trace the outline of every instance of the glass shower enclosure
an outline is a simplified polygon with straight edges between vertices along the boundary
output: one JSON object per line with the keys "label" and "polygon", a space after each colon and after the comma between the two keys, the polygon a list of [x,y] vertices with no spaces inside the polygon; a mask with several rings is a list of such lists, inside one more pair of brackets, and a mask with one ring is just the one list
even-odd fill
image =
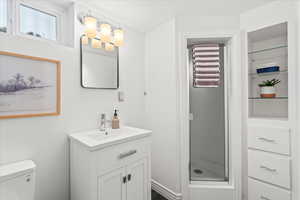
{"label": "glass shower enclosure", "polygon": [[226,75],[225,76],[224,64],[225,44],[221,43],[190,40],[192,41],[188,41],[189,71],[189,93],[190,115],[190,181],[228,181],[228,159],[227,114]]}

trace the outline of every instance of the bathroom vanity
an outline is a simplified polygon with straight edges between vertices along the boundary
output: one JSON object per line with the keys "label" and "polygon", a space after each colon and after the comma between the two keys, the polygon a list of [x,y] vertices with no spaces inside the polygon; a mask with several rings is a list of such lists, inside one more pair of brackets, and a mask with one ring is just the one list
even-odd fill
{"label": "bathroom vanity", "polygon": [[104,133],[97,130],[86,131],[75,133],[70,135],[70,143],[71,187],[71,200],[150,200],[151,195],[150,168],[150,141],[151,131],[130,127],[122,127],[119,129],[107,129]]}

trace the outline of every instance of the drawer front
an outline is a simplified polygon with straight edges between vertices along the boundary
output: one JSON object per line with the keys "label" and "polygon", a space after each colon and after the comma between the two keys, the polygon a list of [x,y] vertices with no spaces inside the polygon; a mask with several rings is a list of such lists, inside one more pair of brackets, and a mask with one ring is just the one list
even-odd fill
{"label": "drawer front", "polygon": [[98,166],[97,167],[96,171],[101,172],[112,169],[113,168],[126,165],[131,162],[138,160],[147,156],[150,152],[150,139],[148,138],[145,138],[137,140],[123,143],[124,144],[119,144],[97,151],[93,152],[93,158],[96,163],[95,166]]}
{"label": "drawer front", "polygon": [[250,126],[248,129],[248,147],[262,150],[281,154],[290,155],[290,132],[288,128],[280,128],[268,127]]}
{"label": "drawer front", "polygon": [[289,189],[291,188],[290,160],[289,158],[285,156],[268,153],[255,150],[248,150],[248,173],[249,177],[251,177],[276,185]]}
{"label": "drawer front", "polygon": [[278,188],[278,187],[263,183],[259,181],[254,180],[250,178],[248,180],[248,200],[291,200],[291,195],[290,191],[284,189]]}

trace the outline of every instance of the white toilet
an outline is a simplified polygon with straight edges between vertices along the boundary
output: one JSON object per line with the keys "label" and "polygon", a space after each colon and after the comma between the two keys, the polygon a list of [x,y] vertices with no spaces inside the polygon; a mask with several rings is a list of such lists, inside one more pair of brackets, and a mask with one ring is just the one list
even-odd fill
{"label": "white toilet", "polygon": [[0,200],[34,200],[35,186],[35,170],[36,166],[33,161],[29,160],[25,160],[25,161],[18,162],[5,165],[0,165]]}

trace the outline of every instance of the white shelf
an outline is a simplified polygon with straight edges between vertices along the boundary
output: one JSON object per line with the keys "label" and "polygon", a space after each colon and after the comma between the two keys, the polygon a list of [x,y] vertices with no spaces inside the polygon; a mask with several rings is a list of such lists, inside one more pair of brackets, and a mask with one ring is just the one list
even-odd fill
{"label": "white shelf", "polygon": [[250,73],[247,75],[252,76],[256,76],[260,77],[265,76],[270,76],[279,75],[283,74],[288,75],[288,70],[281,70],[283,71],[272,72],[258,73]]}
{"label": "white shelf", "polygon": [[281,46],[276,46],[272,47],[259,50],[256,50],[248,52],[248,54],[254,54],[267,52],[279,49],[285,49],[289,47],[286,45],[279,45]]}
{"label": "white shelf", "polygon": [[[248,33],[249,48],[248,57],[249,62],[248,77],[248,105],[249,119],[271,120],[282,121],[287,121],[289,103],[288,92],[288,56],[287,33],[287,25],[283,23],[275,27],[273,26]],[[281,81],[276,87],[276,98],[261,98],[259,93],[260,93],[258,85],[263,81],[272,79],[275,78]],[[276,72],[256,73],[257,66],[258,67],[266,65],[266,63],[273,63],[276,65],[280,66],[280,71]],[[281,31],[280,34],[272,34],[279,27]],[[269,35],[271,37],[265,37]]]}

